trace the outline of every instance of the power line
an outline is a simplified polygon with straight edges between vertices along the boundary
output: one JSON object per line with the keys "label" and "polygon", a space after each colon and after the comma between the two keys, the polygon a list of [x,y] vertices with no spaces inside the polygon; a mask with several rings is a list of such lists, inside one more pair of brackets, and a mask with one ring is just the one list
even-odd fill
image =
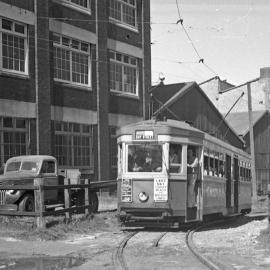
{"label": "power line", "polygon": [[216,75],[218,75],[217,74],[213,69],[209,67],[210,66],[204,63],[204,59],[199,53],[194,43],[189,34],[184,25],[184,21],[181,15],[179,6],[178,1],[179,0],[176,0],[176,4],[179,18],[179,20],[175,23],[178,24],[180,23],[188,39],[199,59],[199,61],[198,62],[203,64],[206,68]]}

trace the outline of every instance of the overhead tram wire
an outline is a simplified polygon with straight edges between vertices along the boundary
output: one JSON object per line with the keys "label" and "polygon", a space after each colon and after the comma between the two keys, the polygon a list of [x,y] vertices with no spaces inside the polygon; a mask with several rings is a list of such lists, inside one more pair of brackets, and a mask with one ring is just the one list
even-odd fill
{"label": "overhead tram wire", "polygon": [[194,43],[184,25],[184,21],[181,15],[179,6],[178,1],[179,0],[176,0],[176,4],[179,18],[179,20],[175,23],[178,24],[180,23],[185,33],[193,48],[199,59],[199,61],[198,62],[203,64],[207,69],[213,73],[213,74],[218,75],[213,69],[208,66],[210,65],[205,64],[204,59],[199,53]]}

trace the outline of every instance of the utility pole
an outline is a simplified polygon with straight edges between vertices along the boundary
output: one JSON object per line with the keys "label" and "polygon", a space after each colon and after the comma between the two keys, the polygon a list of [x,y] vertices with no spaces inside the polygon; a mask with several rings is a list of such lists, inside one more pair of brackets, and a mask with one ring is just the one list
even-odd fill
{"label": "utility pole", "polygon": [[249,123],[249,128],[250,142],[251,162],[251,166],[252,186],[252,212],[254,212],[256,211],[257,199],[257,183],[256,179],[255,160],[255,155],[254,140],[253,123],[252,106],[251,95],[251,91],[250,82],[247,82],[248,103],[248,107]]}
{"label": "utility pole", "polygon": [[[270,67],[260,68],[260,82],[261,80],[263,90],[265,94],[265,109],[269,111],[270,109]],[[268,220],[269,224],[268,226],[270,229],[270,179],[268,179],[267,191],[268,193]],[[270,156],[270,153],[267,154]],[[269,149],[270,151],[270,148]]]}

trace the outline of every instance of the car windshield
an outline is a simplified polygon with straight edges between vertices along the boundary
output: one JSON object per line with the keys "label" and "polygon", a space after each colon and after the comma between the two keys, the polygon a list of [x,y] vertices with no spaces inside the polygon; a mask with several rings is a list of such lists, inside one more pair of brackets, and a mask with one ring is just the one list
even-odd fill
{"label": "car windshield", "polygon": [[15,161],[17,162],[12,162],[8,164],[7,165],[6,172],[19,171],[21,163],[20,161]]}
{"label": "car windshield", "polygon": [[39,163],[38,162],[30,161],[25,161],[23,162],[19,161],[15,161],[8,164],[7,163],[7,167],[6,172],[25,171],[36,172],[38,171],[38,167]]}
{"label": "car windshield", "polygon": [[26,171],[37,172],[38,168],[38,162],[30,161],[24,161],[22,164],[21,169],[22,171]]}
{"label": "car windshield", "polygon": [[138,144],[136,145],[129,145],[128,148],[128,172],[161,172],[162,170],[162,146],[160,145],[148,144]]}

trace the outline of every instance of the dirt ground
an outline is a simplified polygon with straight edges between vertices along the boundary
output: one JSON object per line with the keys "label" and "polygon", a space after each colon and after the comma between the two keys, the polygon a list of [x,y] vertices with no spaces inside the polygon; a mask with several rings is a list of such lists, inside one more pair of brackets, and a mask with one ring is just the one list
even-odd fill
{"label": "dirt ground", "polygon": [[[41,270],[66,269],[97,269],[114,269],[112,259],[115,250],[127,232],[121,228],[116,216],[118,212],[106,210],[116,209],[116,199],[100,196],[100,202],[99,213],[86,218],[82,215],[74,215],[70,222],[65,222],[64,217],[46,217],[47,229],[37,229],[34,218],[18,217],[6,217],[0,216],[0,269],[37,269]],[[230,226],[220,228],[211,228],[195,234],[194,239],[195,243],[206,256],[214,257],[234,269],[270,269],[270,231],[267,218],[263,217],[257,220],[249,217],[242,217]],[[161,232],[157,231],[150,232],[141,230],[127,245],[125,255],[131,270],[164,269],[186,269],[201,270],[206,269],[188,250],[185,243],[185,231],[171,231],[161,240],[158,248],[153,248],[152,244]]]}
{"label": "dirt ground", "polygon": [[[112,255],[116,247],[123,238],[125,233],[121,229],[117,221],[116,212],[104,212],[91,217],[75,216],[71,223],[65,224],[62,218],[47,220],[49,227],[43,230],[36,229],[32,218],[0,218],[0,269],[113,269],[112,260]],[[218,259],[235,269],[270,269],[270,233],[267,219],[255,220],[248,218],[243,218],[229,227],[219,228],[212,228],[195,234],[194,239],[196,244],[205,254]],[[159,232],[146,233],[142,231],[128,244],[126,255],[132,269],[205,269],[203,265],[198,264],[195,259],[189,254],[184,242],[185,232],[169,232],[156,249],[149,248],[151,238],[155,238]]]}

